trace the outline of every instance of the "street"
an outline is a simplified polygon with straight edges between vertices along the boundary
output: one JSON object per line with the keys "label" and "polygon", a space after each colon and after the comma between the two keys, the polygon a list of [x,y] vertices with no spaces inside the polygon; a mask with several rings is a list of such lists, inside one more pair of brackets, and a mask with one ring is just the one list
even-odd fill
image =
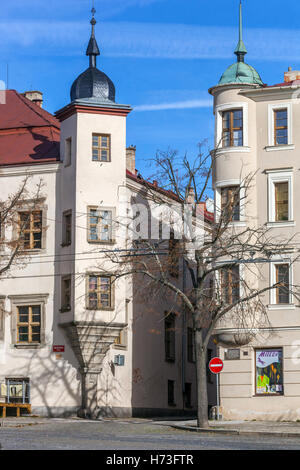
{"label": "street", "polygon": [[4,427],[0,427],[0,442],[3,450],[273,450],[300,450],[300,438],[268,436],[269,437],[253,436],[220,435],[215,434],[207,435],[178,430],[152,421],[124,420],[85,421],[66,419],[56,419],[40,420],[36,423],[22,425],[19,421],[14,424],[5,425],[4,419]]}

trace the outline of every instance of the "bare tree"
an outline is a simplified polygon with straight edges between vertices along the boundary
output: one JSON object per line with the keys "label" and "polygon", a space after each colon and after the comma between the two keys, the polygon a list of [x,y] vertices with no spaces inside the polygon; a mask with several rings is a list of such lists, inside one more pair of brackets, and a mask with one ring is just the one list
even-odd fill
{"label": "bare tree", "polygon": [[[30,186],[30,177],[26,176],[16,191],[12,193],[4,200],[0,200],[0,280],[3,275],[7,275],[13,266],[25,267],[30,260],[26,254],[26,244],[31,242],[26,237],[26,232],[30,234],[30,223],[34,224],[36,230],[41,232],[47,228],[42,226],[42,221],[37,209],[39,203],[42,197],[41,193],[43,185],[41,180],[35,185]],[[34,216],[34,220],[31,221],[32,216]],[[23,217],[21,214],[23,210]]]}
{"label": "bare tree", "polygon": [[[212,170],[216,158],[215,153],[203,153],[200,146],[200,153],[192,163],[186,156],[181,160],[175,151],[159,152],[155,158],[156,169],[154,185],[140,180],[144,188],[142,196],[148,209],[151,203],[156,206],[173,206],[182,219],[182,233],[177,236],[174,221],[163,216],[160,226],[162,233],[164,225],[171,225],[171,238],[168,242],[161,234],[156,240],[152,236],[138,235],[136,228],[147,222],[140,217],[140,203],[137,210],[133,211],[127,237],[132,240],[132,233],[135,232],[135,239],[129,243],[127,252],[107,252],[106,256],[117,265],[113,273],[116,280],[123,276],[133,276],[134,282],[142,286],[143,282],[156,293],[164,292],[180,305],[180,312],[188,312],[192,316],[195,344],[197,387],[198,427],[208,427],[207,364],[207,347],[216,327],[222,322],[233,325],[241,331],[235,337],[236,344],[247,344],[257,333],[262,326],[270,327],[266,305],[266,293],[274,288],[282,295],[291,294],[298,296],[297,286],[291,286],[284,277],[274,285],[270,285],[269,281],[263,273],[265,265],[274,257],[287,253],[293,253],[293,263],[299,258],[293,248],[295,244],[293,239],[278,240],[265,225],[259,226],[257,220],[248,220],[245,226],[236,226],[231,222],[238,220],[240,211],[251,205],[251,193],[255,179],[255,174],[241,176],[241,185],[224,195],[221,206],[216,208],[216,217],[212,219],[206,211],[203,201],[209,189]],[[177,281],[181,274],[187,277],[184,287]],[[178,272],[179,259],[183,260],[183,272]]]}

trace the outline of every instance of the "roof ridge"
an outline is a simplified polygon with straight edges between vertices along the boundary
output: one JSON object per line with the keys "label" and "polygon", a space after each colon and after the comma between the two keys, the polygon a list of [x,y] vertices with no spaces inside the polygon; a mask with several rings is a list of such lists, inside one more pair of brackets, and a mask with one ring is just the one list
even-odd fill
{"label": "roof ridge", "polygon": [[[41,118],[48,123],[47,124],[47,125],[54,126],[60,129],[60,124],[58,120],[52,114],[45,110],[41,108],[20,93],[15,90],[10,90],[15,93],[18,98],[30,109],[37,114]],[[50,115],[48,116],[52,118],[50,120],[47,115]]]}

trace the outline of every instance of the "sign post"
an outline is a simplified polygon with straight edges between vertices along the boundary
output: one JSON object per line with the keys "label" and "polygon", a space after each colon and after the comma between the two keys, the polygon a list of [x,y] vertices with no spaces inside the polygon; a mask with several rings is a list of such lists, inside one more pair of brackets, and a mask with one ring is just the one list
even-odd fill
{"label": "sign post", "polygon": [[219,401],[220,403],[219,396],[219,373],[223,370],[223,366],[224,366],[223,362],[220,358],[216,357],[215,356],[209,363],[209,370],[216,375],[217,389],[217,420],[219,420]]}

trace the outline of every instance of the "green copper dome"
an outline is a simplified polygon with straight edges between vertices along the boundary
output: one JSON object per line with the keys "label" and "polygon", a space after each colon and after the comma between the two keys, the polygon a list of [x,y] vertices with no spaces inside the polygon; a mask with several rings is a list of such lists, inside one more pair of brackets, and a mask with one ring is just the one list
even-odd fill
{"label": "green copper dome", "polygon": [[261,78],[257,71],[251,66],[243,62],[237,62],[232,65],[228,67],[222,76],[219,82],[219,85],[235,83],[254,84],[263,85]]}
{"label": "green copper dome", "polygon": [[237,57],[237,62],[227,68],[219,81],[219,85],[230,84],[240,84],[238,83],[248,84],[263,85],[261,78],[257,71],[251,66],[244,62],[244,58],[247,53],[245,45],[243,41],[242,32],[242,5],[240,0],[239,15],[239,41],[237,46],[234,52]]}

